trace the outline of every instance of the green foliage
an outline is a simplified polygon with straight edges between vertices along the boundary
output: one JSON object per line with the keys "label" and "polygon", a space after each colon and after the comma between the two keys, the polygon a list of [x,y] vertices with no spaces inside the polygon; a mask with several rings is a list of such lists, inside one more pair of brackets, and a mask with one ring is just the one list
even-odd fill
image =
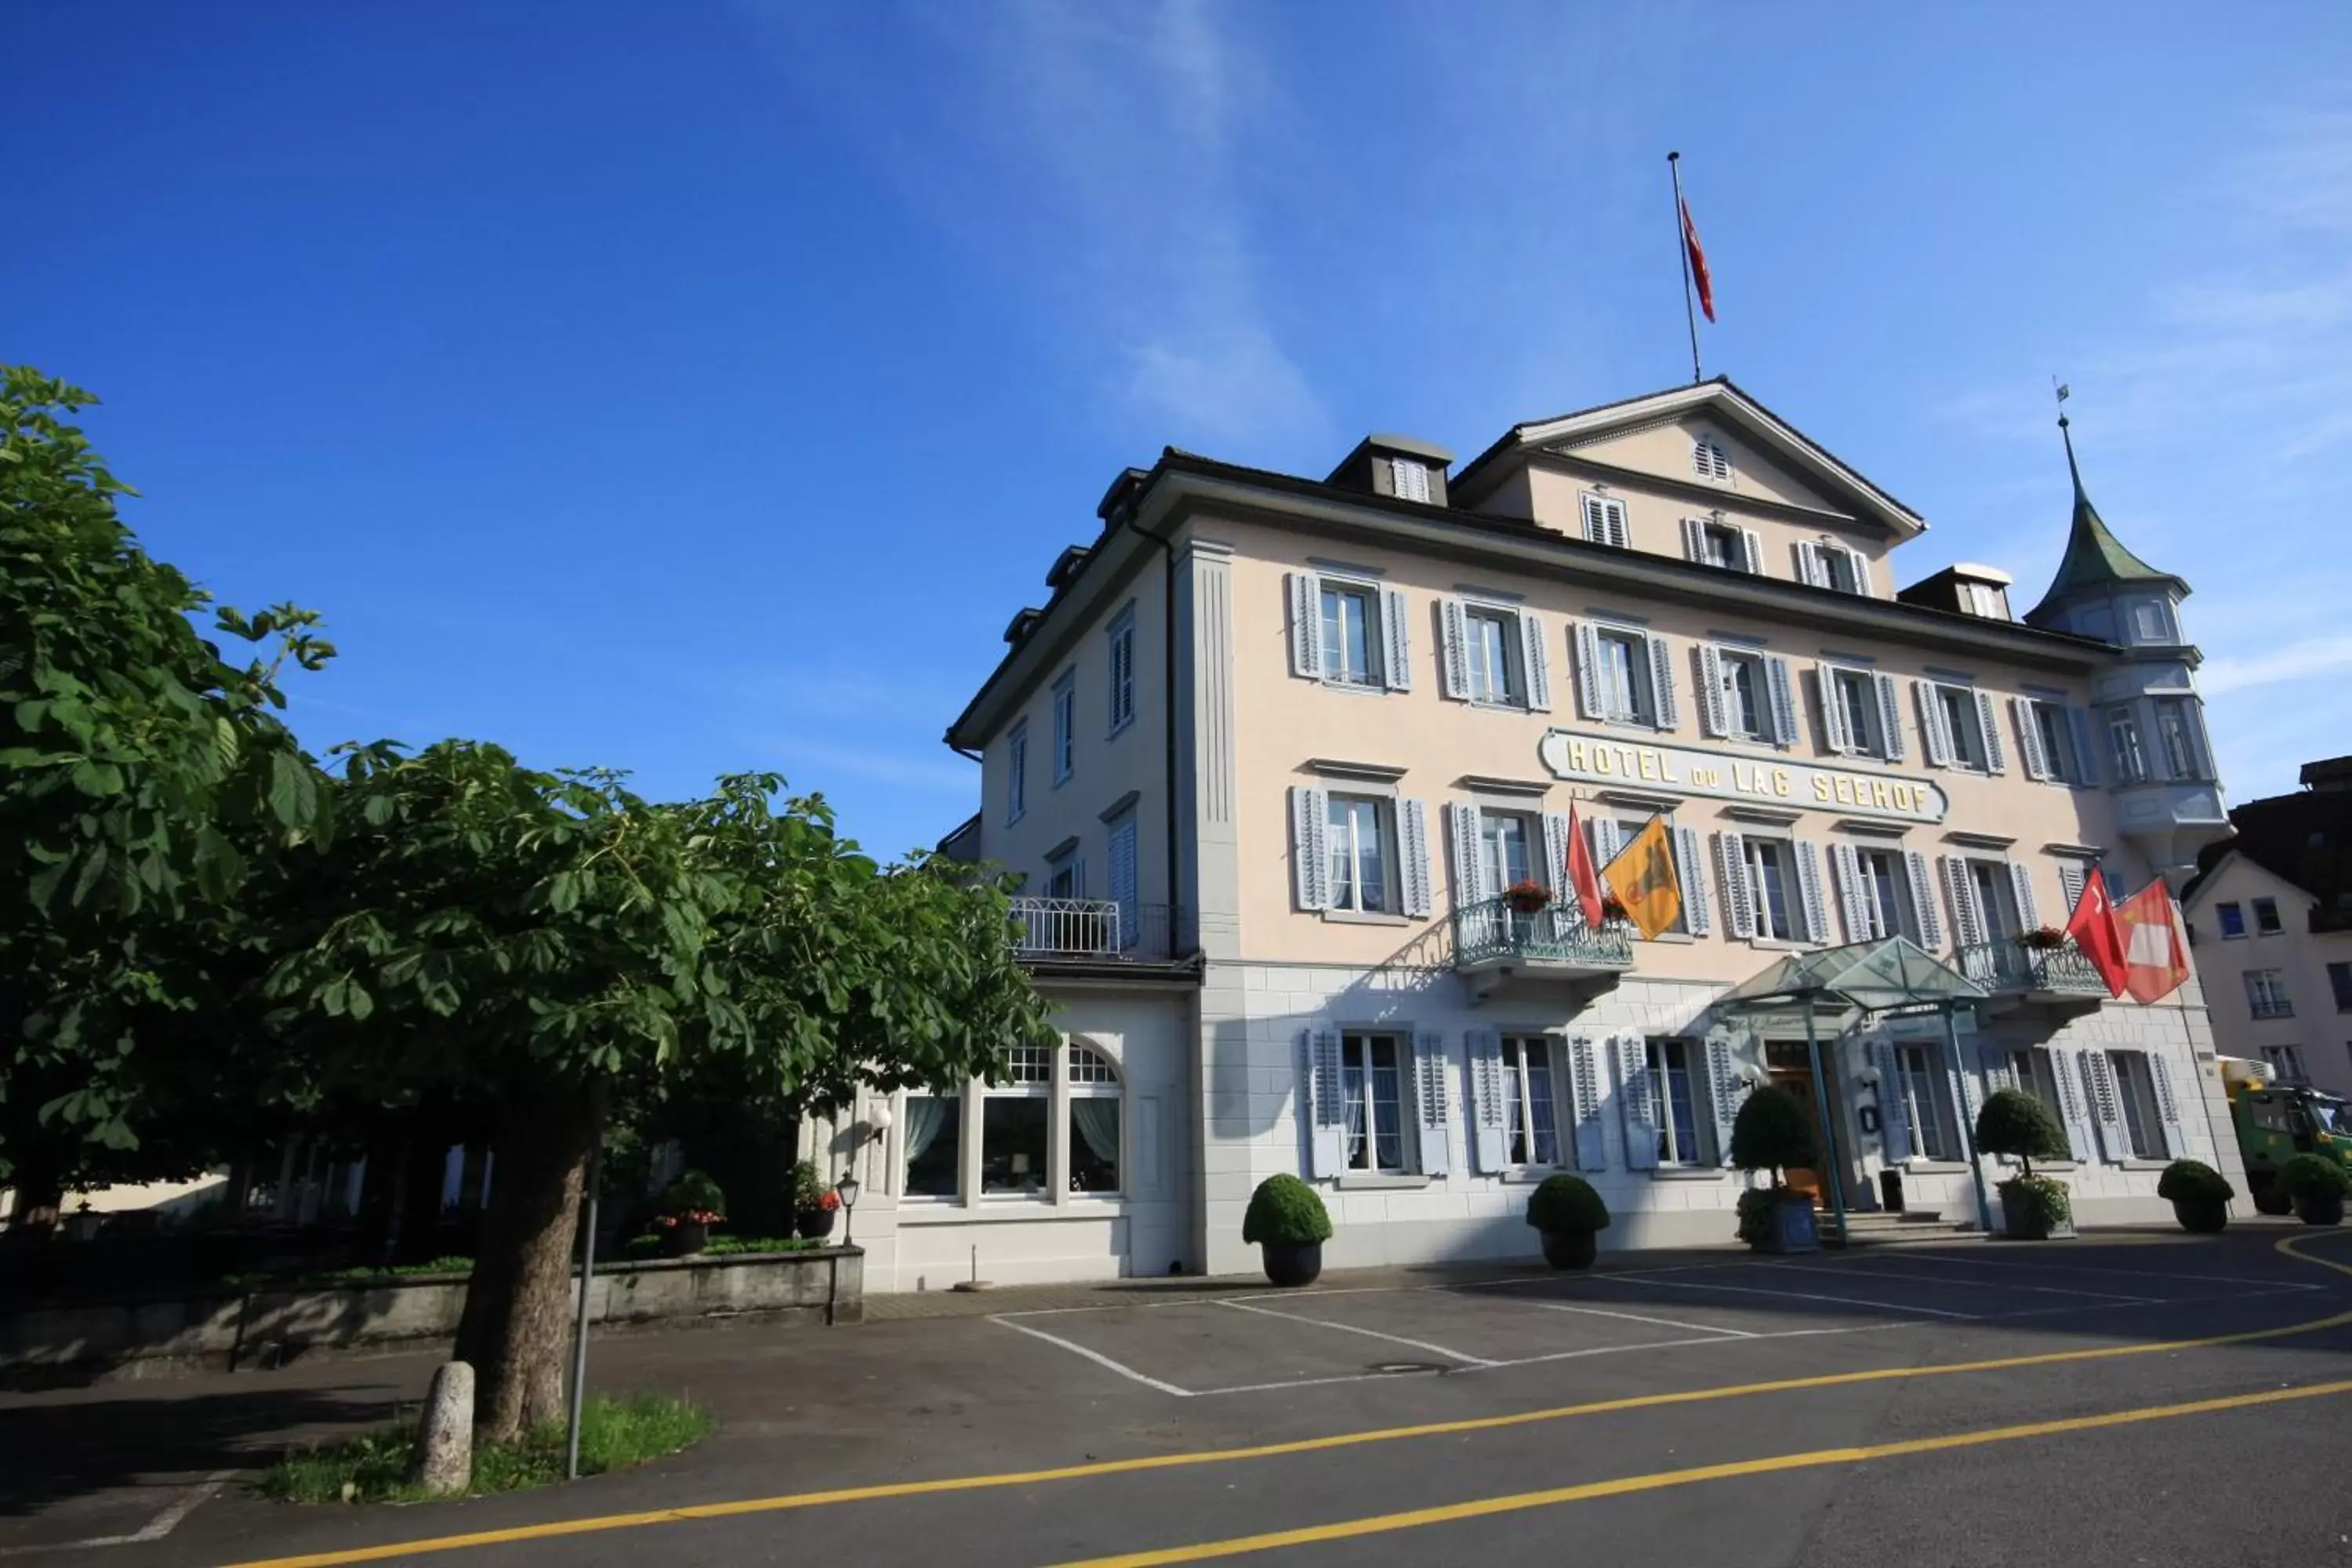
{"label": "green foliage", "polygon": [[[698,1256],[703,1258],[814,1250],[831,1244],[826,1240],[819,1238],[721,1237],[713,1237]],[[661,1257],[665,1247],[664,1238],[657,1234],[646,1234],[632,1237],[625,1245],[625,1251],[633,1261]]]}
{"label": "green foliage", "polygon": [[2334,1160],[2312,1152],[2302,1152],[2293,1156],[2280,1167],[2278,1179],[2281,1188],[2291,1197],[2298,1199],[2352,1194],[2352,1177],[2348,1177],[2342,1165]]}
{"label": "green foliage", "polygon": [[671,1214],[701,1211],[723,1214],[725,1210],[724,1194],[716,1181],[701,1171],[689,1169],[682,1173],[665,1190],[660,1200],[662,1210]]}
{"label": "green foliage", "polygon": [[1612,1220],[1604,1201],[1589,1182],[1575,1174],[1561,1173],[1548,1177],[1530,1194],[1526,1223],[1543,1232],[1596,1232],[1608,1228]]}
{"label": "green foliage", "polygon": [[1311,1244],[1328,1240],[1333,1233],[1328,1215],[1318,1194],[1298,1177],[1279,1173],[1265,1179],[1255,1189],[1244,1216],[1243,1237],[1245,1244]]}
{"label": "green foliage", "polygon": [[2233,1187],[2218,1171],[2200,1162],[2184,1159],[2172,1162],[2160,1175],[2158,1190],[2158,1198],[2173,1202],[2228,1202],[2236,1196]]}
{"label": "green foliage", "polygon": [[813,1207],[821,1203],[824,1196],[835,1190],[832,1184],[824,1180],[819,1166],[814,1162],[804,1160],[796,1163],[793,1173],[793,1190],[796,1205],[804,1208]]}
{"label": "green foliage", "polygon": [[2022,1174],[1998,1184],[2005,1205],[2013,1202],[2021,1206],[2021,1217],[2036,1229],[2055,1230],[2072,1223],[2071,1197],[2065,1184],[2054,1178]]}
{"label": "green foliage", "polygon": [[1777,1234],[1776,1205],[1780,1200],[1780,1188],[1750,1188],[1740,1192],[1736,1203],[1737,1226],[1736,1239],[1754,1247],[1769,1241]]}
{"label": "green foliage", "polygon": [[1781,1171],[1789,1167],[1811,1168],[1817,1160],[1817,1145],[1804,1106],[1793,1092],[1776,1084],[1757,1085],[1746,1097],[1736,1114],[1732,1134],[1731,1164],[1744,1171],[1771,1171],[1777,1187]]}
{"label": "green foliage", "polygon": [[2070,1145],[2057,1120],[2039,1098],[2020,1089],[2002,1089],[1990,1094],[1980,1108],[1975,1131],[1977,1145],[1983,1153],[2010,1156],[2021,1160],[2025,1176],[2031,1176],[2033,1159],[2065,1159],[2071,1152]]}
{"label": "green foliage", "polygon": [[[427,1495],[407,1483],[416,1441],[415,1427],[399,1424],[339,1442],[290,1452],[267,1469],[255,1486],[266,1497],[302,1503],[416,1501]],[[582,1408],[581,1471],[584,1476],[624,1468],[688,1447],[710,1432],[715,1423],[705,1412],[683,1401],[647,1395],[623,1401],[592,1395]],[[563,1426],[541,1426],[516,1443],[477,1443],[469,1496],[537,1488],[563,1480],[568,1437]]]}

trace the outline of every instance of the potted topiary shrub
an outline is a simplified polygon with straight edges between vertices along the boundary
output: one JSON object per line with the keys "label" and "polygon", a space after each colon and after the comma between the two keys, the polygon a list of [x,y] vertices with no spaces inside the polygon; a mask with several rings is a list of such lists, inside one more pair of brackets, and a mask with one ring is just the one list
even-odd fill
{"label": "potted topiary shrub", "polygon": [[1731,1164],[1746,1173],[1770,1172],[1770,1186],[1743,1193],[1738,1203],[1738,1237],[1758,1250],[1780,1253],[1814,1251],[1819,1246],[1811,1199],[1788,1188],[1782,1175],[1787,1167],[1814,1168],[1819,1158],[1817,1143],[1803,1105],[1793,1092],[1776,1085],[1763,1084],[1751,1090],[1738,1109],[1732,1131]]}
{"label": "potted topiary shrub", "polygon": [[1263,1267],[1270,1282],[1287,1289],[1310,1285],[1320,1276],[1322,1243],[1332,1236],[1332,1226],[1323,1203],[1312,1188],[1294,1175],[1280,1173],[1266,1178],[1255,1191],[1244,1218],[1243,1240],[1261,1247]]}
{"label": "potted topiary shrub", "polygon": [[660,1211],[653,1221],[663,1237],[665,1253],[672,1257],[689,1257],[702,1252],[708,1244],[709,1226],[724,1222],[724,1197],[716,1181],[699,1170],[688,1170],[676,1178],[663,1193]]}
{"label": "potted topiary shrub", "polygon": [[2074,1236],[2069,1192],[2061,1181],[2032,1172],[2032,1159],[2063,1159],[2072,1153],[2062,1128],[2041,1100],[2019,1089],[2003,1089],[1990,1095],[1979,1110],[1976,1129],[1977,1146],[1984,1153],[2010,1156],[2020,1161],[2020,1174],[1999,1184],[2004,1234],[2011,1239],[2037,1239]]}
{"label": "potted topiary shrub", "polygon": [[2295,1214],[2307,1226],[2336,1226],[2343,1221],[2346,1194],[2352,1184],[2339,1163],[2315,1153],[2305,1152],[2294,1155],[2280,1168],[2279,1185],[2293,1199]]}
{"label": "potted topiary shrub", "polygon": [[1545,1259],[1557,1269],[1582,1269],[1591,1267],[1597,1253],[1597,1235],[1612,1222],[1604,1202],[1595,1189],[1580,1176],[1559,1173],[1544,1180],[1530,1195],[1526,1222],[1540,1232]]}
{"label": "potted topiary shrub", "polygon": [[2228,1223],[2228,1205],[2235,1195],[2233,1188],[2221,1173],[2200,1162],[2184,1159],[2172,1162],[2160,1175],[2158,1196],[2173,1204],[2176,1218],[2184,1230],[2193,1233],[2220,1233]]}
{"label": "potted topiary shrub", "polygon": [[834,1187],[824,1181],[817,1165],[809,1160],[797,1163],[794,1173],[795,1232],[802,1239],[824,1239],[832,1234],[841,1201]]}

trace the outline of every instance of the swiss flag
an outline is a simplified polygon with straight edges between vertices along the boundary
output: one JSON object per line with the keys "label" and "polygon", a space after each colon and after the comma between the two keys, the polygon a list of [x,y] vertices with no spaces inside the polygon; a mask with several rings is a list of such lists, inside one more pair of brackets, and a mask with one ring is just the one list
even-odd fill
{"label": "swiss flag", "polygon": [[2064,930],[2096,970],[2113,997],[2120,998],[2126,992],[2128,980],[2125,944],[2103,871],[2094,865],[2087,873],[2082,893]]}
{"label": "swiss flag", "polygon": [[1587,929],[1598,930],[1602,923],[1602,895],[1586,836],[1571,801],[1568,822],[1565,871],[1568,891],[1578,904]]}
{"label": "swiss flag", "polygon": [[2159,878],[2116,909],[2116,918],[2127,972],[2126,988],[2136,1001],[2149,1005],[2178,989],[2189,978],[2189,970],[2175,905],[2165,884]]}
{"label": "swiss flag", "polygon": [[1679,203],[1684,240],[1701,309],[1706,319],[1713,324],[1717,320],[1712,293],[1711,276],[1687,202]]}

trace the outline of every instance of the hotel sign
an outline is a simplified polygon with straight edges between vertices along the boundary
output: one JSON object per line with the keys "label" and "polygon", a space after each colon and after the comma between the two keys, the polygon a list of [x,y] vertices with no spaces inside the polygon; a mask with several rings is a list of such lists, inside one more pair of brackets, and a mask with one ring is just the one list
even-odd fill
{"label": "hotel sign", "polygon": [[1927,781],[1845,768],[1816,766],[1779,758],[1640,743],[1623,736],[1552,730],[1539,742],[1539,760],[1556,777],[1578,783],[1632,787],[1654,786],[1672,792],[1790,808],[1931,824],[1943,821],[1949,805],[1941,788]]}

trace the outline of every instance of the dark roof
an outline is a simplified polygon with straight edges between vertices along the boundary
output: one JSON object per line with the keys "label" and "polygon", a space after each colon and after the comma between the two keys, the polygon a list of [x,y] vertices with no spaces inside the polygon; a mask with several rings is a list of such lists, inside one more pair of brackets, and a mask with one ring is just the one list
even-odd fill
{"label": "dark roof", "polygon": [[2068,543],[2055,577],[2040,603],[2023,617],[2036,626],[2053,616],[2074,598],[2129,582],[2157,583],[2174,587],[2184,596],[2189,590],[2186,583],[2175,575],[2152,567],[2124,546],[2105,523],[2085,491],[2071,444],[2067,420],[2062,416],[2060,421],[2074,488],[2074,510]]}
{"label": "dark roof", "polygon": [[2319,788],[2246,802],[2230,810],[2238,837],[2208,846],[2200,858],[2200,880],[2229,852],[2235,851],[2314,896],[2313,930],[2352,930],[2352,790]]}

